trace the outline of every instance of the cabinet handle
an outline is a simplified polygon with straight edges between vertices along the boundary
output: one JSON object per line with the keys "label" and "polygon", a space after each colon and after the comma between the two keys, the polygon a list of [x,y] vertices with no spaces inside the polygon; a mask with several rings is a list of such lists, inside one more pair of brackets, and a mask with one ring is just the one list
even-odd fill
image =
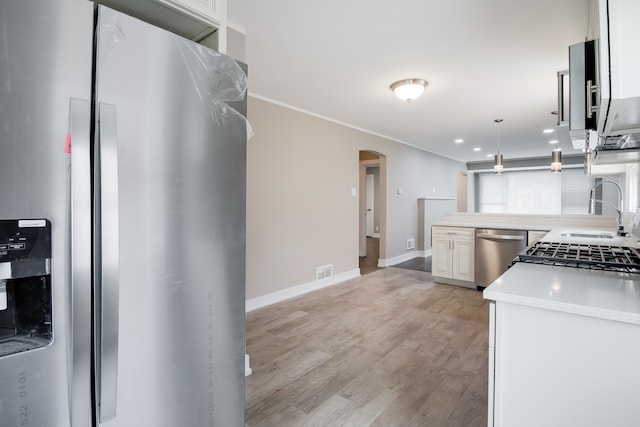
{"label": "cabinet handle", "polygon": [[100,390],[99,407],[99,418],[101,422],[115,418],[117,406],[117,383],[119,332],[119,311],[118,307],[119,293],[119,231],[118,186],[116,106],[100,102],[98,110],[99,118],[99,151],[101,198],[99,202],[100,208],[96,215],[100,229],[100,247],[96,251],[97,261],[95,284],[101,310],[96,316],[100,323],[98,347],[96,349],[99,359],[96,378]]}
{"label": "cabinet handle", "polygon": [[558,107],[557,122],[557,126],[559,126],[567,124],[566,113],[564,106],[565,103],[564,96],[565,80],[568,76],[569,70],[562,70],[557,73],[557,77],[558,81],[557,85],[558,89]]}
{"label": "cabinet handle", "polygon": [[591,80],[587,80],[586,85],[586,100],[587,118],[591,119],[593,117],[593,113],[598,110],[598,106],[593,106],[593,100],[592,95],[598,92],[598,85],[594,85]]}
{"label": "cabinet handle", "polygon": [[491,240],[524,240],[524,236],[522,235],[500,235],[485,233],[480,233],[475,236],[478,238],[486,239]]}
{"label": "cabinet handle", "polygon": [[92,365],[90,344],[92,332],[91,321],[93,315],[89,306],[92,299],[91,291],[92,275],[92,236],[86,231],[92,229],[91,220],[91,207],[93,202],[91,198],[91,106],[90,101],[72,98],[69,102],[69,132],[71,136],[71,186],[70,211],[66,213],[74,219],[69,221],[70,233],[70,280],[68,284],[70,308],[70,332],[71,350],[68,362],[70,370],[73,374],[70,378],[69,397],[73,404],[70,416],[72,425],[86,425],[91,416],[91,412],[87,413],[80,408],[84,407],[91,408],[91,392],[89,388],[90,380],[86,367]]}

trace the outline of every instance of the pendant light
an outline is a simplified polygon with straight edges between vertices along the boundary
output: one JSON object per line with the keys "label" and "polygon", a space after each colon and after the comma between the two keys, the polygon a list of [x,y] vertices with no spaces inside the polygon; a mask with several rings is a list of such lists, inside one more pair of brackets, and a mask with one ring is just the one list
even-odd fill
{"label": "pendant light", "polygon": [[551,172],[554,173],[560,173],[562,169],[561,153],[561,149],[556,148],[552,151]]}
{"label": "pendant light", "polygon": [[503,161],[503,157],[500,151],[500,123],[504,120],[502,119],[495,119],[494,122],[498,124],[498,151],[496,155],[494,157],[494,173],[498,175],[502,174],[504,170]]}

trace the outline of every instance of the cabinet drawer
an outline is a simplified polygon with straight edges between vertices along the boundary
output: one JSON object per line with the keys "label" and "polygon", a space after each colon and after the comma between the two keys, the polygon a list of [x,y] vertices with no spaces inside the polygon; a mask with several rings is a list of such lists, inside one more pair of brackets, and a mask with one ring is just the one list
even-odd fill
{"label": "cabinet drawer", "polygon": [[433,227],[432,232],[433,238],[448,238],[465,239],[474,240],[474,230],[476,229],[470,228],[448,227]]}

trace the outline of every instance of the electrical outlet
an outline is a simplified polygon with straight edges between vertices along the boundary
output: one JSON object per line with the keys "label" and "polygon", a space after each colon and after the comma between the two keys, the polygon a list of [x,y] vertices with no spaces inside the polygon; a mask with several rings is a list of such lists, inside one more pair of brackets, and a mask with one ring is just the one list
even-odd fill
{"label": "electrical outlet", "polygon": [[407,239],[406,244],[406,249],[409,250],[415,249],[415,239],[413,238],[409,238],[411,239]]}

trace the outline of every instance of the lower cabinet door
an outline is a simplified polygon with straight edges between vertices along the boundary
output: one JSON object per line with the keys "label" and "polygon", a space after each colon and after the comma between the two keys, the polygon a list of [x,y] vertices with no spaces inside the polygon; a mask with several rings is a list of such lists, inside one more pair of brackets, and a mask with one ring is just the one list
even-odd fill
{"label": "lower cabinet door", "polygon": [[453,256],[452,277],[455,279],[473,282],[474,280],[474,243],[470,240],[456,240],[453,241],[454,245]]}
{"label": "lower cabinet door", "polygon": [[451,248],[451,239],[442,239],[434,238],[433,241],[432,266],[432,275],[439,277],[452,278]]}

